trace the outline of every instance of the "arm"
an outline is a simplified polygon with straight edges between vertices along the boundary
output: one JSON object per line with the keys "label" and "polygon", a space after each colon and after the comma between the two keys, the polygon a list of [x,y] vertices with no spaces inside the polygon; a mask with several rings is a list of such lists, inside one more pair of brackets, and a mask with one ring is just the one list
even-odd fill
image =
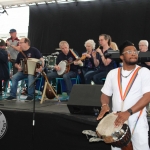
{"label": "arm", "polygon": [[92,54],[93,59],[95,67],[97,67],[99,64],[99,59],[97,59],[96,51],[93,51]]}
{"label": "arm", "polygon": [[103,53],[102,53],[101,49],[97,48],[96,51],[100,54],[102,61],[106,67],[107,66],[111,63],[112,60],[108,58],[107,59],[105,58]]}
{"label": "arm", "polygon": [[5,50],[1,50],[0,53],[0,62],[3,62],[1,63],[6,62],[8,61],[8,55],[6,51]]}
{"label": "arm", "polygon": [[7,42],[7,46],[11,47],[17,51],[21,52],[20,51],[20,46],[11,45],[7,39],[6,44]]}
{"label": "arm", "polygon": [[[133,114],[143,109],[150,101],[150,92],[146,92],[148,93],[145,93],[141,99],[133,106],[130,108],[132,110],[132,114]],[[128,121],[128,119],[130,116],[131,115],[128,111],[127,109],[126,111],[118,113],[117,114],[118,116],[115,122],[115,125],[118,126],[121,124],[123,124],[127,119]]]}
{"label": "arm", "polygon": [[42,62],[42,67],[44,67],[44,60],[42,56],[40,59]]}
{"label": "arm", "polygon": [[109,103],[110,97],[102,93],[101,98],[100,102],[101,100],[101,110],[99,116],[98,114],[97,120],[99,120],[104,116],[106,112],[109,112],[110,108],[109,107]]}

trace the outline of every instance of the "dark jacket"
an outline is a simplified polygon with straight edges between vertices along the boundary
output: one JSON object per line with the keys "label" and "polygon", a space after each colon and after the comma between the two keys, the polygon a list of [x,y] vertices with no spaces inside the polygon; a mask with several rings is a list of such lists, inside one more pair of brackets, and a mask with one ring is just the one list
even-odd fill
{"label": "dark jacket", "polygon": [[8,80],[9,79],[9,75],[8,60],[8,55],[6,50],[0,48],[0,80]]}

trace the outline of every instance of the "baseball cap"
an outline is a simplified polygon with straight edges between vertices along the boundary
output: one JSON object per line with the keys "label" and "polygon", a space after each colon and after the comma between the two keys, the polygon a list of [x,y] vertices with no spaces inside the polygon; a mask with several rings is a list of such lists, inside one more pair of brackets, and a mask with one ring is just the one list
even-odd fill
{"label": "baseball cap", "polygon": [[10,33],[16,32],[16,29],[10,29],[10,30],[9,34]]}

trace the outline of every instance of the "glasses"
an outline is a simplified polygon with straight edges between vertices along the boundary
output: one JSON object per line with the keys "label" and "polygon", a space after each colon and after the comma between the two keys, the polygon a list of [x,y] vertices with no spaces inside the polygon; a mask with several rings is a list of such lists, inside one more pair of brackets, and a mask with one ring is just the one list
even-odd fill
{"label": "glasses", "polygon": [[126,54],[124,53],[131,54],[138,55],[139,51],[135,50],[137,51],[134,51],[128,50],[124,52],[121,54]]}

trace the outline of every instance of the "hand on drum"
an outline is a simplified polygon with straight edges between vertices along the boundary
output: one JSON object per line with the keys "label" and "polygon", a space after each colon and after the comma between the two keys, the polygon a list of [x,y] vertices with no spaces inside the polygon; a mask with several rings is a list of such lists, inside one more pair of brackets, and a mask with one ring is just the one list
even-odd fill
{"label": "hand on drum", "polygon": [[97,120],[100,120],[105,114],[105,113],[109,112],[110,109],[108,105],[106,105],[102,107],[100,113],[97,118]]}
{"label": "hand on drum", "polygon": [[58,65],[54,65],[56,66],[54,67],[56,71],[60,71],[61,69]]}
{"label": "hand on drum", "polygon": [[128,119],[130,115],[128,111],[123,112],[115,113],[115,115],[119,115],[118,116],[115,121],[114,123],[116,127],[120,126],[120,125],[124,124],[125,121],[128,120]]}

